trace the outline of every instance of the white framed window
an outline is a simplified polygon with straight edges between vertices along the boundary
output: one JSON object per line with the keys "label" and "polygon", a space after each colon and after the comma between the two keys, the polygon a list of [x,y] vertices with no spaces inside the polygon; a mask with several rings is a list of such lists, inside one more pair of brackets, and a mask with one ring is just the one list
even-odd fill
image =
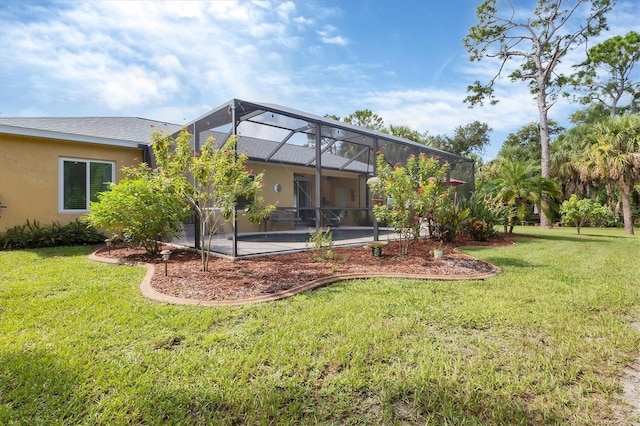
{"label": "white framed window", "polygon": [[97,201],[97,194],[107,189],[110,182],[114,182],[115,170],[115,162],[68,158],[59,158],[59,211],[63,213],[76,213],[89,212],[89,201]]}

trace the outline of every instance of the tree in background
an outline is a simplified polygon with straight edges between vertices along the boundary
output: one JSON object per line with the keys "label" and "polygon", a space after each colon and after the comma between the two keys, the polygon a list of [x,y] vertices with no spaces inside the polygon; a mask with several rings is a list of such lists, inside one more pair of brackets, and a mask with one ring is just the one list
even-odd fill
{"label": "tree in background", "polygon": [[427,134],[414,130],[409,127],[405,125],[401,125],[395,126],[389,124],[388,133],[392,135],[409,140],[422,144],[426,144],[427,140]]}
{"label": "tree in background", "polygon": [[224,223],[232,220],[238,209],[238,202],[242,199],[248,201],[243,211],[252,223],[260,223],[269,216],[275,207],[265,205],[261,193],[263,173],[253,174],[245,167],[248,156],[236,153],[237,136],[233,136],[221,147],[215,145],[214,140],[211,136],[201,148],[201,152],[193,152],[190,145],[191,135],[184,128],[175,140],[170,136],[157,132],[153,134],[153,151],[158,164],[159,173],[171,179],[178,193],[197,214],[200,224],[200,235],[202,270],[208,272],[209,248],[214,234],[220,230]]}
{"label": "tree in background", "polygon": [[[325,136],[321,136],[320,140],[322,149],[327,151],[332,154],[337,154],[337,149],[336,140],[337,139]],[[307,143],[303,146],[311,147],[315,147],[316,141],[316,137],[315,133],[307,133]],[[325,114],[324,117],[338,121],[340,121],[340,117],[335,115]]]}
{"label": "tree in background", "polygon": [[560,207],[560,211],[563,223],[571,226],[575,226],[578,234],[580,234],[581,227],[588,222],[592,224],[597,224],[605,221],[612,216],[612,212],[608,208],[593,200],[588,198],[579,199],[574,193],[569,200],[564,201]]}
{"label": "tree in background", "polygon": [[[368,109],[364,110],[359,110],[343,118],[344,122],[352,125],[362,127],[376,131],[385,131],[383,118],[377,114]],[[338,149],[337,154],[348,158],[354,158],[362,148],[358,145],[353,143],[347,143],[343,142]]]}
{"label": "tree in background", "polygon": [[111,185],[110,190],[98,194],[98,202],[90,202],[90,211],[86,217],[90,224],[97,229],[103,229],[117,235],[122,239],[138,242],[148,253],[157,254],[159,250],[159,241],[170,240],[182,231],[182,222],[190,212],[187,205],[176,192],[172,181],[165,176],[151,171],[146,163],[142,163],[136,168],[122,168],[125,176],[120,182]]}
{"label": "tree in background", "polygon": [[438,148],[448,152],[463,156],[467,156],[472,153],[481,154],[490,141],[489,134],[492,130],[487,124],[476,120],[465,125],[458,126],[454,129],[454,133],[452,137],[444,137],[440,139],[435,139],[439,145]]}
{"label": "tree in background", "polygon": [[587,136],[591,139],[584,152],[578,159],[578,166],[584,179],[585,178],[611,183],[619,190],[622,207],[625,233],[634,235],[631,202],[631,194],[635,187],[640,181],[640,115],[626,115],[624,116],[617,116],[590,126]]}
{"label": "tree in background", "polygon": [[[549,127],[548,112],[555,102],[561,87],[567,83],[567,78],[557,73],[557,66],[565,55],[571,50],[582,44],[590,37],[598,35],[606,26],[605,14],[613,8],[613,0],[539,0],[534,11],[530,13],[518,13],[511,0],[498,4],[497,0],[486,0],[475,10],[479,22],[470,28],[469,33],[463,41],[470,55],[469,59],[473,62],[488,58],[496,58],[500,63],[498,70],[487,83],[476,82],[467,89],[472,93],[464,100],[472,105],[482,104],[488,98],[492,104],[498,102],[493,93],[495,82],[501,77],[503,72],[509,72],[512,60],[518,62],[519,67],[508,74],[512,81],[526,82],[537,100],[539,116],[541,151],[541,177],[551,178],[550,132]],[[546,214],[540,214],[541,226],[548,226],[550,222]]]}
{"label": "tree in background", "polygon": [[632,74],[640,59],[640,34],[632,31],[623,36],[619,35],[608,39],[601,43],[589,49],[587,61],[575,66],[579,70],[572,78],[572,86],[584,94],[577,99],[585,105],[597,101],[608,109],[610,117],[614,117],[620,107],[619,103],[626,95],[629,107],[631,103],[640,101],[640,81],[632,81]]}
{"label": "tree in background", "polygon": [[492,202],[495,209],[502,210],[505,232],[512,233],[517,219],[523,220],[532,204],[536,205],[539,211],[550,209],[545,200],[560,195],[555,181],[540,176],[539,165],[533,162],[520,162],[504,161],[496,171],[494,176],[485,184],[481,188],[482,194]]}
{"label": "tree in background", "polygon": [[596,122],[602,121],[611,116],[610,115],[609,111],[605,105],[601,103],[597,102],[589,104],[586,108],[579,110],[575,111],[570,117],[570,121],[574,124],[578,125],[583,124],[592,124]]}
{"label": "tree in background", "polygon": [[[530,161],[537,161],[541,158],[540,125],[536,122],[532,122],[522,127],[515,133],[510,133],[507,137],[498,153],[498,156],[515,161],[525,162]],[[553,120],[549,120],[549,135],[558,135],[564,129]]]}
{"label": "tree in background", "polygon": [[[383,118],[369,109],[356,111],[345,117],[342,121],[349,124],[385,133],[462,156],[480,158],[479,156],[490,141],[489,134],[492,130],[487,124],[476,120],[465,125],[460,125],[455,128],[453,136],[441,135],[430,136],[425,132],[420,132],[405,125],[391,125],[385,127]],[[336,145],[336,139],[328,138],[322,138],[323,149],[328,146],[331,152],[349,158],[353,158],[360,154],[361,147],[354,143],[343,141]],[[404,146],[392,144],[385,145],[379,147],[390,162],[404,161],[410,150]],[[315,135],[308,135],[308,146],[315,146]],[[325,114],[325,117],[340,121],[340,116]]]}
{"label": "tree in background", "polygon": [[576,194],[582,197],[589,197],[597,187],[592,180],[584,177],[580,170],[578,159],[585,151],[589,143],[589,126],[581,124],[562,133],[552,144],[552,176],[558,180],[563,199],[568,199],[572,194]]}
{"label": "tree in background", "polygon": [[371,130],[378,131],[384,131],[384,121],[382,117],[368,109],[364,110],[359,110],[345,117],[343,121],[350,124],[361,127],[367,128]]}

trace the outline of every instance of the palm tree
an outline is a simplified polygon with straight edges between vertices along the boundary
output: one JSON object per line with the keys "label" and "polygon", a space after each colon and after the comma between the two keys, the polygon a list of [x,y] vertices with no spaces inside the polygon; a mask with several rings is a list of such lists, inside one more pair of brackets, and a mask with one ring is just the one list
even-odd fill
{"label": "palm tree", "polygon": [[542,201],[547,198],[556,197],[559,193],[557,183],[551,180],[540,176],[540,166],[533,161],[525,162],[518,162],[504,161],[499,165],[499,169],[495,170],[495,176],[482,188],[484,193],[506,212],[505,230],[512,234],[516,218],[524,219],[531,202],[535,203],[539,209],[548,209],[547,205],[541,205]]}
{"label": "palm tree", "polygon": [[612,184],[619,190],[622,205],[625,234],[634,234],[631,204],[631,194],[635,187],[640,181],[640,115],[635,114],[613,117],[594,124],[590,126],[590,134],[591,142],[582,155],[578,160],[579,169],[583,177],[606,182]]}
{"label": "palm tree", "polygon": [[587,198],[596,187],[593,180],[584,178],[579,169],[577,160],[585,150],[588,145],[589,139],[587,135],[589,131],[589,126],[582,124],[568,130],[559,136],[552,146],[551,164],[552,170],[552,176],[558,179],[559,181],[563,199],[569,199],[571,195],[576,194]]}

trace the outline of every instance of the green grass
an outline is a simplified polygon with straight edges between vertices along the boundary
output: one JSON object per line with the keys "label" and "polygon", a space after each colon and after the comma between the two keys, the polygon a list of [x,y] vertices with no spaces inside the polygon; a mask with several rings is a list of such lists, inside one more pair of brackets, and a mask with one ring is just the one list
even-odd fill
{"label": "green grass", "polygon": [[640,239],[617,230],[585,229],[579,237],[572,228],[541,231],[534,227],[515,229],[540,237],[517,239],[517,246],[470,249],[466,252],[499,265],[504,273],[485,281],[446,282],[380,279],[345,282],[269,304],[229,308],[208,308],[164,305],[141,298],[138,286],[145,272],[139,268],[101,264],[87,260],[88,248],[62,248],[0,253],[0,424],[373,424],[621,424],[616,412],[623,402],[620,378],[626,364],[639,355],[640,335],[631,325],[640,320]]}

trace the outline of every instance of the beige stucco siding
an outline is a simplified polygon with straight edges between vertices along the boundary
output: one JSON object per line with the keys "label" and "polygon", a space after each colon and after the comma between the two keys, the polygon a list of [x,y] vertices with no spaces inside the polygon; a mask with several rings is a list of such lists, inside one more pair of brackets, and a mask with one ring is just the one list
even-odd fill
{"label": "beige stucco siding", "polygon": [[8,228],[26,223],[27,219],[39,221],[42,226],[56,221],[63,225],[82,216],[81,214],[59,212],[59,178],[60,158],[67,158],[115,162],[116,182],[122,178],[121,168],[126,165],[130,166],[138,163],[142,156],[142,149],[102,145],[91,143],[82,143],[4,134],[0,134],[0,202],[7,207],[0,210],[0,233]]}
{"label": "beige stucco siding", "polygon": [[[313,188],[312,201],[315,201],[315,169],[309,168],[262,163],[247,162],[247,167],[255,173],[264,172],[264,180],[263,197],[267,203],[272,204],[278,202],[279,206],[288,207],[294,206],[294,175],[303,176],[310,181]],[[346,207],[357,207],[359,203],[365,200],[358,197],[363,193],[365,184],[363,179],[353,173],[325,170],[323,174],[321,197],[330,205],[335,205],[336,199],[335,188],[342,187],[350,191]],[[281,192],[277,193],[273,190],[276,184],[281,184]],[[353,199],[350,195],[353,190]]]}
{"label": "beige stucco siding", "polygon": [[[302,176],[310,182],[312,192],[311,197],[313,206],[315,203],[315,169],[309,168],[249,161],[246,167],[254,173],[264,172],[262,196],[267,204],[273,204],[279,207],[293,207],[297,204],[294,199],[294,176]],[[367,205],[365,195],[366,191],[364,178],[352,173],[324,170],[321,192],[322,207],[335,206],[338,199],[338,191],[344,191],[347,195],[345,208],[355,208]],[[245,217],[241,216],[238,219],[238,232],[254,232],[259,231],[259,225],[251,224]],[[296,225],[292,222],[283,222],[270,225],[269,229],[276,230],[282,230],[293,229]],[[358,224],[350,217],[346,218],[345,224]],[[280,193],[274,190],[275,184],[280,184]],[[230,232],[230,225],[224,226],[224,232]]]}
{"label": "beige stucco siding", "polygon": [[[123,178],[122,167],[137,165],[142,159],[142,149],[132,148],[5,134],[0,134],[0,203],[7,207],[0,209],[0,233],[8,228],[35,220],[44,225],[57,221],[61,224],[65,224],[83,216],[84,213],[63,213],[59,211],[59,195],[60,159],[65,158],[111,162],[115,163],[115,182]],[[264,172],[262,195],[266,203],[284,207],[293,207],[297,204],[294,198],[294,175],[302,176],[309,181],[312,189],[311,197],[312,205],[315,205],[315,170],[311,168],[288,166],[277,164],[249,161],[246,166],[255,174]],[[351,173],[324,170],[323,174],[322,189],[322,207],[334,206],[340,197],[344,203],[346,193],[346,208],[363,207],[367,201],[363,198],[366,191],[363,178]],[[260,231],[259,225],[249,223],[246,217],[240,216],[238,220],[240,232]],[[296,224],[292,223],[278,223],[273,229],[291,229]],[[277,183],[281,189],[278,193],[274,189]]]}

